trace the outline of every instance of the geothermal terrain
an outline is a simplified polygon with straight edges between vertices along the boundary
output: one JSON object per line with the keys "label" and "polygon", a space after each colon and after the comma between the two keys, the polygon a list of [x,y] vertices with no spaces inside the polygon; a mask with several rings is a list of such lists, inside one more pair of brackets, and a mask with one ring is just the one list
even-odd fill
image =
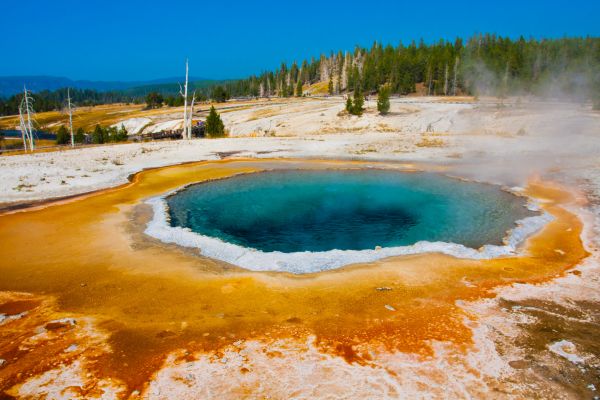
{"label": "geothermal terrain", "polygon": [[[195,352],[185,348],[169,349],[146,370],[143,381],[127,382],[113,369],[92,362],[116,351],[111,345],[110,334],[114,326],[93,314],[68,311],[75,308],[45,293],[10,290],[0,292],[0,344],[0,371],[0,388],[9,396],[31,398],[319,398],[335,392],[342,398],[472,398],[595,398],[600,396],[600,221],[600,114],[588,105],[514,98],[494,99],[412,97],[391,99],[391,112],[383,117],[376,112],[375,99],[366,102],[363,117],[346,115],[343,98],[278,99],[220,104],[218,108],[229,134],[229,138],[147,142],[99,146],[0,157],[0,203],[4,212],[20,212],[20,207],[40,201],[85,193],[127,184],[129,176],[145,169],[197,161],[265,159],[330,160],[400,163],[409,167],[439,170],[458,177],[497,184],[510,188],[524,187],[532,180],[542,179],[566,190],[576,199],[565,206],[584,223],[580,237],[589,255],[567,271],[537,282],[523,281],[497,287],[484,298],[455,300],[472,340],[459,346],[431,339],[431,353],[422,356],[400,351],[362,362],[321,352],[310,338],[302,344],[282,340],[271,341],[267,352],[258,340],[241,340],[212,352]],[[131,134],[176,128],[180,122],[180,110],[140,111],[124,107],[95,115],[100,120],[127,127]],[[164,334],[164,338],[185,328],[186,323],[180,322]],[[147,220],[146,209],[129,218]],[[205,115],[207,106],[201,104],[197,117]],[[135,363],[125,357],[121,364]]]}
{"label": "geothermal terrain", "polygon": [[[570,103],[529,101],[520,99],[493,99],[412,97],[391,100],[391,112],[383,117],[376,112],[375,99],[366,102],[367,111],[360,117],[345,114],[343,98],[275,99],[269,101],[226,103],[218,107],[230,136],[224,139],[181,141],[164,141],[100,146],[23,156],[0,157],[0,176],[2,183],[0,202],[30,201],[81,193],[125,183],[129,175],[144,169],[184,162],[246,157],[265,158],[286,157],[375,160],[391,160],[464,165],[475,162],[477,168],[467,168],[464,172],[492,178],[496,175],[523,181],[529,174],[551,170],[555,167],[585,169],[581,163],[594,163],[599,146],[597,136],[600,116],[589,107]],[[141,111],[141,108],[101,106],[88,113],[81,111],[82,124],[90,128],[97,122],[126,126],[130,134],[177,128],[181,123],[181,109]],[[0,126],[12,127],[13,117],[0,118]],[[201,105],[194,118],[202,118],[209,107]],[[43,113],[37,120],[44,121],[49,113]]]}

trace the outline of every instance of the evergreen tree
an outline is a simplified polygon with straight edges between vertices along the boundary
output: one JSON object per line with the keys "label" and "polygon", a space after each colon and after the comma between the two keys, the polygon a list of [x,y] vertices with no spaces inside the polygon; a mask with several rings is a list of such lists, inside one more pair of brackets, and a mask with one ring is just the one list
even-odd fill
{"label": "evergreen tree", "polygon": [[348,96],[347,101],[346,99],[346,104],[345,108],[348,113],[352,114],[353,112],[353,105],[351,97]]}
{"label": "evergreen tree", "polygon": [[357,85],[354,91],[353,100],[352,114],[360,116],[361,115],[362,115],[363,110],[364,98],[360,85]]}
{"label": "evergreen tree", "polygon": [[100,144],[104,143],[104,133],[102,127],[98,124],[97,124],[92,134],[92,143],[96,144]]}
{"label": "evergreen tree", "polygon": [[222,120],[219,114],[215,110],[214,106],[211,106],[209,113],[206,119],[206,123],[205,128],[206,133],[209,137],[214,138],[224,137],[225,135],[224,125]]}
{"label": "evergreen tree", "polygon": [[116,127],[108,127],[104,129],[105,134],[104,139],[105,144],[106,143],[111,142],[117,142],[118,140],[118,131]]}
{"label": "evergreen tree", "polygon": [[328,85],[328,93],[329,95],[333,95],[334,91],[333,79],[334,78],[330,77]]}
{"label": "evergreen tree", "polygon": [[161,94],[157,92],[150,92],[146,97],[147,108],[150,109],[157,108],[161,108],[164,100]]}
{"label": "evergreen tree", "polygon": [[82,127],[79,127],[76,132],[74,138],[76,143],[84,143],[85,139],[85,135],[84,131]]}
{"label": "evergreen tree", "polygon": [[101,128],[102,132],[102,143],[109,143],[111,140],[111,133],[112,133],[110,128]]}
{"label": "evergreen tree", "polygon": [[60,145],[62,145],[66,144],[70,142],[70,137],[69,133],[67,129],[63,124],[58,130],[56,136],[56,143]]}
{"label": "evergreen tree", "polygon": [[229,99],[229,95],[227,91],[223,86],[219,85],[213,88],[211,95],[211,97],[214,101],[219,103],[224,102]]}
{"label": "evergreen tree", "polygon": [[302,81],[303,80],[299,79],[296,86],[296,96],[298,97],[302,97],[303,95],[303,88]]}
{"label": "evergreen tree", "polygon": [[128,139],[128,134],[127,130],[122,123],[121,126],[117,132],[116,134],[115,141],[120,142],[129,140]]}
{"label": "evergreen tree", "polygon": [[377,104],[377,108],[380,113],[380,114],[384,115],[388,113],[390,108],[390,89],[389,85],[382,85],[379,90]]}

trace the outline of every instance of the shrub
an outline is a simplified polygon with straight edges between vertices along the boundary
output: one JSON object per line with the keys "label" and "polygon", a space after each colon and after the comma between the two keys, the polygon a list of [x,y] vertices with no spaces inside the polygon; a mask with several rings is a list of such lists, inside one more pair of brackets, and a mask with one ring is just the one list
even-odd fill
{"label": "shrub", "polygon": [[68,144],[70,141],[70,137],[69,133],[64,125],[58,129],[56,136],[56,140],[57,144],[61,145]]}
{"label": "shrub", "polygon": [[94,129],[93,133],[92,134],[92,143],[96,144],[100,144],[104,143],[104,131],[101,126],[97,124]]}
{"label": "shrub", "polygon": [[388,113],[390,109],[390,89],[388,85],[385,85],[381,86],[379,91],[377,103],[377,108],[380,113],[380,114],[384,115]]}
{"label": "shrub", "polygon": [[84,143],[85,139],[85,134],[83,128],[79,127],[81,128],[78,128],[75,134],[75,136],[74,138],[76,143]]}
{"label": "shrub", "polygon": [[214,138],[222,137],[226,136],[223,122],[219,114],[218,114],[215,109],[212,105],[208,116],[206,120],[206,128],[205,126],[207,136]]}
{"label": "shrub", "polygon": [[349,96],[346,101],[346,104],[345,108],[348,113],[352,114],[353,110],[353,105],[352,100]]}
{"label": "shrub", "polygon": [[357,85],[357,86],[354,91],[353,101],[353,105],[351,113],[354,115],[358,115],[358,116],[362,115],[363,110],[364,98],[360,86]]}
{"label": "shrub", "polygon": [[161,94],[157,92],[150,92],[146,97],[147,108],[150,109],[157,108],[161,108],[164,100]]}

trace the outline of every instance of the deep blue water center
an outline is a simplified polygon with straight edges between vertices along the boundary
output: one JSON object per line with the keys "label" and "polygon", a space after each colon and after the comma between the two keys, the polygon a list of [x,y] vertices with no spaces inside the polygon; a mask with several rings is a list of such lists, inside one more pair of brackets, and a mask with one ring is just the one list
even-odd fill
{"label": "deep blue water center", "polygon": [[431,173],[405,173],[387,170],[311,170],[275,171],[244,175],[190,186],[167,198],[172,226],[188,227],[195,232],[266,252],[277,251],[282,252],[373,249],[377,246],[386,247],[410,245],[420,241],[439,241],[459,243],[473,248],[486,244],[500,244],[507,231],[515,226],[517,220],[533,214],[526,209],[524,200],[491,185],[466,182]]}

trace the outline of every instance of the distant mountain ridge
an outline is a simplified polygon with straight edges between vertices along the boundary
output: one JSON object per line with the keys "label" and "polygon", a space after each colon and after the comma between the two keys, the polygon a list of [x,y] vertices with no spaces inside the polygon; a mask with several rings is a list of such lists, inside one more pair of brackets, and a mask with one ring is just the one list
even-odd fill
{"label": "distant mountain ridge", "polygon": [[[104,92],[109,91],[120,91],[134,89],[144,91],[144,87],[148,86],[152,87],[166,85],[170,84],[174,85],[185,80],[185,77],[174,77],[143,81],[102,81],[80,80],[73,80],[65,77],[49,76],[0,76],[0,97],[8,97],[21,92],[25,84],[30,91],[39,92],[45,90],[53,91],[61,88],[70,87],[80,89],[91,89]],[[215,80],[195,77],[188,79],[192,82],[202,82],[206,85],[219,82]]]}

